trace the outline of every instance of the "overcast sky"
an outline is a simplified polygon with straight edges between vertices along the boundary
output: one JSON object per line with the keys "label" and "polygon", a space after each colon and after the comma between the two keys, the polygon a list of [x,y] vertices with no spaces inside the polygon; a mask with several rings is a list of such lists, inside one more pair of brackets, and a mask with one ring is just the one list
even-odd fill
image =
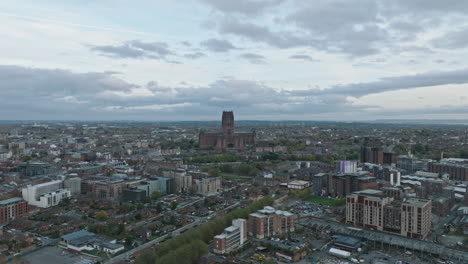
{"label": "overcast sky", "polygon": [[313,0],[137,0],[1,0],[0,5],[0,119],[53,120],[218,120],[222,110],[234,110],[237,119],[286,120],[363,120],[386,119],[468,119],[468,1],[452,0]]}

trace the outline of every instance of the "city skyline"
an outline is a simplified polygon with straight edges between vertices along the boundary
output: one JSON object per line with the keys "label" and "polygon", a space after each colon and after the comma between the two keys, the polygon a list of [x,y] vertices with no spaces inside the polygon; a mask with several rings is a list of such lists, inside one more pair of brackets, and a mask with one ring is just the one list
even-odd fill
{"label": "city skyline", "polygon": [[179,2],[164,0],[142,1],[137,4],[124,1],[35,1],[21,0],[0,2],[0,28],[3,34],[0,50],[3,56],[0,65],[0,110],[3,120],[126,120],[149,121],[180,120],[218,120],[220,110],[233,109],[238,120],[348,120],[352,121],[384,119],[464,119],[468,111],[467,97],[468,69],[462,58],[468,54],[467,23],[468,3],[457,1],[344,1],[320,1],[308,3],[294,0],[236,1],[194,0]]}

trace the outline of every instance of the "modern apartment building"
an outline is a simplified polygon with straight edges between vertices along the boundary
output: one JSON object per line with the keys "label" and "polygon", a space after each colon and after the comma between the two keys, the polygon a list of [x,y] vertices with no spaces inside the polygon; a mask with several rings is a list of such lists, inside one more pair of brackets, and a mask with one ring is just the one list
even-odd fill
{"label": "modern apartment building", "polygon": [[370,190],[365,190],[356,192],[347,196],[346,201],[346,217],[347,223],[352,224],[358,226],[362,226],[370,229],[383,230],[384,228],[384,207],[392,202],[394,198],[387,197],[383,197],[383,191],[373,190],[368,189]]}
{"label": "modern apartment building", "polygon": [[430,200],[412,198],[404,200],[394,200],[394,197],[387,197],[384,192],[375,190],[364,190],[348,195],[346,202],[346,223],[354,225],[376,230],[392,232],[405,236],[413,238],[425,238],[430,231],[431,227],[432,204]]}
{"label": "modern apartment building", "polygon": [[21,198],[11,198],[4,200],[0,201],[0,224],[10,221],[14,219],[19,216],[25,215],[29,212],[29,208],[27,202]]}
{"label": "modern apartment building", "polygon": [[219,254],[223,254],[231,252],[237,249],[244,244],[247,239],[247,220],[243,219],[236,219],[232,221],[232,226],[225,228],[223,233],[214,237],[213,242],[213,251]]}
{"label": "modern apartment building", "polygon": [[255,213],[250,214],[248,220],[248,234],[256,238],[261,239],[285,233],[292,232],[295,230],[295,223],[296,215],[292,213],[286,211],[276,210],[272,207],[268,206],[263,209]]}
{"label": "modern apartment building", "polygon": [[401,203],[401,235],[414,238],[423,238],[429,233],[431,229],[432,205],[430,200],[420,199],[415,198],[411,198]]}

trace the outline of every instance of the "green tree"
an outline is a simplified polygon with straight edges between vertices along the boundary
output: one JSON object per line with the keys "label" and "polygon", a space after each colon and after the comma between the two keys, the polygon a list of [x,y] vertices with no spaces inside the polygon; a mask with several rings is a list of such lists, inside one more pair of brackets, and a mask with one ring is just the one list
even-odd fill
{"label": "green tree", "polygon": [[162,196],[160,192],[158,191],[153,191],[151,194],[151,199],[153,200],[157,200]]}
{"label": "green tree", "polygon": [[172,210],[175,210],[176,209],[178,204],[176,203],[178,202],[172,201],[169,206]]}
{"label": "green tree", "polygon": [[194,184],[192,185],[188,188],[188,192],[192,195],[196,193],[198,189],[197,187],[198,186]]}
{"label": "green tree", "polygon": [[106,221],[108,219],[108,215],[107,212],[103,211],[98,211],[100,212],[97,212],[95,217],[96,217],[97,220],[102,221]]}

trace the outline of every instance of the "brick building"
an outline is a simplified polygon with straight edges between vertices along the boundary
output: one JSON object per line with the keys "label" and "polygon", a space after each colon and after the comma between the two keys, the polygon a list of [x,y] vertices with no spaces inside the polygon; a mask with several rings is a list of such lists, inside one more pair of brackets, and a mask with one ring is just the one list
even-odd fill
{"label": "brick building", "polygon": [[296,215],[286,211],[275,210],[273,207],[268,206],[263,209],[255,213],[250,214],[248,220],[248,234],[256,238],[261,239],[285,233],[292,232],[295,230],[295,223]]}
{"label": "brick building", "polygon": [[462,159],[446,158],[448,159],[443,159],[439,162],[432,162],[428,164],[428,171],[431,172],[445,174],[443,173],[448,173],[451,180],[468,181],[468,159]]}
{"label": "brick building", "polygon": [[213,240],[213,251],[219,254],[223,254],[231,252],[237,249],[243,245],[247,239],[247,221],[244,219],[234,219],[232,222],[232,226],[225,228],[223,233],[214,237]]}
{"label": "brick building", "polygon": [[0,224],[2,224],[9,221],[14,219],[19,216],[25,215],[29,212],[29,208],[27,202],[24,200],[20,198],[10,198],[12,199],[8,199],[0,201]]}
{"label": "brick building", "polygon": [[354,225],[376,230],[393,232],[407,237],[416,238],[425,238],[430,231],[431,227],[432,205],[430,200],[416,198],[412,198],[400,201],[396,200],[392,197],[386,197],[384,192],[375,190],[363,190],[365,191],[356,192],[347,196],[346,203],[346,223]]}

